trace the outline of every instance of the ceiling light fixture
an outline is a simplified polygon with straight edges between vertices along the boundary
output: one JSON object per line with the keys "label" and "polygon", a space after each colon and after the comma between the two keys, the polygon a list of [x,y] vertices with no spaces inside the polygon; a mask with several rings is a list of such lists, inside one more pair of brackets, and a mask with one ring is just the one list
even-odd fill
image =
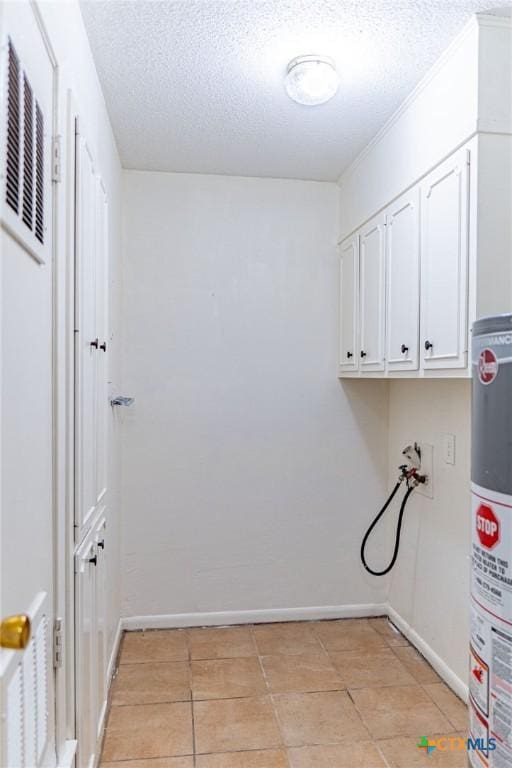
{"label": "ceiling light fixture", "polygon": [[303,105],[314,106],[324,103],[331,99],[338,90],[339,80],[334,61],[328,57],[316,55],[303,55],[293,59],[288,65],[285,83],[286,90],[291,99]]}

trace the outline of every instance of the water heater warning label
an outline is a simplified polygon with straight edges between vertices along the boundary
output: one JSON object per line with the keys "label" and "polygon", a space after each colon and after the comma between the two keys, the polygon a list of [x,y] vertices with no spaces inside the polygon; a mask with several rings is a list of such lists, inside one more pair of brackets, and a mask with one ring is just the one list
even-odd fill
{"label": "water heater warning label", "polygon": [[507,620],[512,614],[512,572],[511,551],[508,543],[512,541],[512,508],[509,497],[477,487],[473,487],[472,502],[472,596],[488,612],[503,620]]}
{"label": "water heater warning label", "polygon": [[475,755],[470,755],[471,765],[487,765],[491,768],[510,768],[512,764],[512,551],[510,547],[512,540],[512,497],[472,485],[472,575],[471,584],[472,600],[470,666],[471,731],[473,735],[488,732],[489,737],[495,739],[496,749],[485,754],[479,754],[479,763]]}

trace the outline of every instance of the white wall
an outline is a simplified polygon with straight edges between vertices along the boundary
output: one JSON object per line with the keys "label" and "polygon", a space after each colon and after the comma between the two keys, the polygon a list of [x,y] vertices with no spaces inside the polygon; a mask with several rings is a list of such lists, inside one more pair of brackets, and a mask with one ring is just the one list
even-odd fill
{"label": "white wall", "polygon": [[336,378],[338,290],[337,227],[337,186],[325,183],[159,173],[124,172],[124,317],[123,390],[137,399],[134,406],[123,413],[123,613],[124,617],[338,605],[383,602],[386,584],[365,579],[358,563],[359,542],[368,520],[382,498],[387,481],[387,383],[373,382],[340,385]]}
{"label": "white wall", "polygon": [[[389,421],[389,486],[395,481],[403,447],[415,440],[433,445],[433,499],[414,493],[407,506],[398,563],[392,573],[389,596],[389,604],[465,684],[467,677],[468,622],[469,616],[470,490],[470,429],[471,381],[442,381],[409,380],[390,382]],[[443,459],[443,437],[446,433],[456,436],[456,465],[446,464]]]}

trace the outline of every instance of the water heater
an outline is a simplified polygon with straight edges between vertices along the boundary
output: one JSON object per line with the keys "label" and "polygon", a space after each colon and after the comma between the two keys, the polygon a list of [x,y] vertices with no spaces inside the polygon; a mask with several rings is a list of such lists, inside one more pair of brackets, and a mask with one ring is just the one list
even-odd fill
{"label": "water heater", "polygon": [[508,768],[512,765],[512,314],[480,319],[473,325],[472,358],[473,389],[472,414],[472,494],[471,517],[472,542],[471,573],[470,709],[470,737],[480,748],[470,752],[470,764],[475,767]]}

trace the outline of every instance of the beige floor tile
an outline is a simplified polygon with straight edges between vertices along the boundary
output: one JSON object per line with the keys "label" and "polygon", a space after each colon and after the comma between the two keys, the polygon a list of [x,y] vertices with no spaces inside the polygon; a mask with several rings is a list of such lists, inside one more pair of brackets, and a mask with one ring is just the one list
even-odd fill
{"label": "beige floor tile", "polygon": [[377,617],[379,618],[370,619],[369,622],[370,626],[378,632],[385,640],[389,646],[408,646],[409,644],[406,638],[397,630],[393,628],[387,618],[383,617]]}
{"label": "beige floor tile", "polygon": [[245,697],[252,697],[265,694],[267,689],[259,661],[257,657],[195,661],[191,662],[193,699],[197,700]]}
{"label": "beige floor tile", "polygon": [[333,692],[275,695],[272,698],[283,739],[285,746],[296,746],[330,744],[369,738],[369,734],[351,700],[345,691]]}
{"label": "beige floor tile", "polygon": [[441,682],[440,678],[431,666],[415,648],[410,646],[406,647],[393,647],[393,651],[406,668],[411,673],[418,683],[423,684],[437,683]]}
{"label": "beige floor tile", "polygon": [[269,696],[264,697],[194,702],[193,707],[197,753],[217,753],[235,751],[270,749],[281,746],[280,735]]}
{"label": "beige floor tile", "polygon": [[255,644],[249,627],[228,627],[224,628],[193,629],[188,631],[188,636],[190,652],[190,658],[195,660],[207,659],[230,658],[257,656]]}
{"label": "beige floor tile", "polygon": [[134,664],[125,664],[121,665],[112,687],[112,705],[144,704],[191,700],[188,662],[156,662],[158,663]]}
{"label": "beige floor tile", "polygon": [[120,664],[131,663],[165,661],[188,661],[188,651],[186,639],[186,632],[182,630],[149,630],[145,632],[126,632],[123,638],[120,660]]}
{"label": "beige floor tile", "polygon": [[413,686],[404,686],[358,689],[349,691],[359,712],[374,738],[383,738],[397,736],[413,736],[449,732],[450,724],[420,685]]}
{"label": "beige floor tile", "polygon": [[330,657],[340,677],[344,687],[349,688],[359,688],[379,686],[415,684],[415,680],[389,648],[382,649],[357,651],[330,652]]}
{"label": "beige floor tile", "polygon": [[328,656],[322,652],[290,656],[280,655],[262,657],[262,664],[270,691],[274,693],[303,692],[338,690],[343,687],[341,681]]}
{"label": "beige floor tile", "polygon": [[377,749],[372,742],[355,742],[332,746],[312,746],[292,749],[288,749],[288,756],[291,768],[386,768],[386,764],[379,754]]}
{"label": "beige floor tile", "polygon": [[[442,743],[444,750],[437,749],[427,755],[425,749],[418,749],[419,736],[414,736],[380,740],[377,743],[391,768],[448,768],[467,768],[468,762],[468,752],[464,749],[450,749],[450,739],[458,739],[458,734],[449,734]],[[433,739],[438,739],[444,737],[439,735],[435,736],[429,735]],[[458,748],[458,743],[454,741],[454,746]]]}
{"label": "beige floor tile", "polygon": [[104,745],[103,758],[105,762],[111,761],[171,756],[190,755],[193,751],[191,703],[171,703],[131,706],[113,707],[110,713]]}
{"label": "beige floor tile", "polygon": [[196,768],[289,768],[285,752],[281,750],[269,750],[259,751],[239,752],[197,756],[196,761]]}
{"label": "beige floor tile", "polygon": [[468,728],[468,709],[464,702],[460,699],[443,683],[426,684],[424,687],[427,692],[456,730],[462,730]]}
{"label": "beige floor tile", "polygon": [[343,619],[345,620],[315,622],[313,626],[316,635],[328,651],[365,650],[387,647],[386,641],[376,630],[372,628],[367,619]]}
{"label": "beige floor tile", "polygon": [[279,654],[292,655],[310,652],[321,651],[322,647],[313,632],[312,626],[307,623],[275,623],[277,624],[259,625],[254,626],[253,632],[258,650],[261,655],[275,655]]}
{"label": "beige floor tile", "polygon": [[136,760],[131,760],[119,762],[102,762],[99,768],[194,768],[193,756],[187,757],[163,758]]}

